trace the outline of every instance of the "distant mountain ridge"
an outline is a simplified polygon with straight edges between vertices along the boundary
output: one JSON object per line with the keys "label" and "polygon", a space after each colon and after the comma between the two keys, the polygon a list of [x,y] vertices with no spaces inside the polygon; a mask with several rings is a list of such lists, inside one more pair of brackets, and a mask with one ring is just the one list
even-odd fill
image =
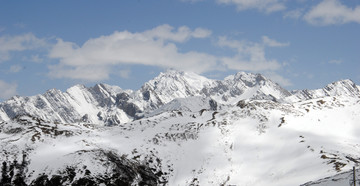
{"label": "distant mountain ridge", "polygon": [[238,101],[246,99],[255,100],[267,100],[292,102],[328,96],[336,96],[340,95],[349,96],[360,96],[359,86],[350,80],[343,80],[327,85],[324,89],[310,90],[303,90],[290,92],[274,82],[260,74],[256,74],[241,72],[229,76],[222,80],[214,80],[189,72],[184,72],[173,70],[169,70],[147,82],[138,91],[128,90],[124,90],[117,86],[113,86],[104,84],[98,84],[93,87],[86,87],[82,85],[76,85],[68,89],[65,93],[55,89],[48,90],[45,94],[26,97],[15,96],[8,100],[0,103],[0,121],[7,121],[19,114],[29,114],[50,121],[65,123],[92,123],[108,125],[118,124],[128,122],[142,117],[148,113],[178,98],[187,98],[195,96],[212,99],[219,104],[236,104]]}
{"label": "distant mountain ridge", "polygon": [[346,79],[334,82],[328,85],[321,89],[311,90],[306,90],[308,89],[297,91],[293,91],[292,93],[292,97],[296,99],[295,100],[299,101],[304,100],[313,99],[330,96],[341,96],[339,95],[346,96],[354,97],[360,95],[360,87],[355,84],[352,80]]}

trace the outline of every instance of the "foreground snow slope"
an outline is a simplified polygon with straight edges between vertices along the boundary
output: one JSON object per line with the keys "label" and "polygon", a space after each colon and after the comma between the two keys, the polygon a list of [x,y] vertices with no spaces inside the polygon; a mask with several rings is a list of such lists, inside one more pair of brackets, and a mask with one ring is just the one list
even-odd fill
{"label": "foreground snow slope", "polygon": [[28,97],[15,97],[0,104],[0,155],[1,169],[0,185],[172,185],[272,185],[277,186],[300,185],[335,185],[348,183],[350,169],[360,161],[360,124],[360,89],[352,80],[343,80],[332,83],[321,89],[313,90],[288,91],[261,75],[241,72],[221,80],[211,80],[196,74],[170,70],[147,82],[139,91],[123,90],[119,87],[101,84],[88,88],[78,84],[64,92],[54,89],[48,91],[44,94]]}
{"label": "foreground snow slope", "polygon": [[[23,175],[26,184],[39,184],[45,174],[50,181],[62,176],[59,183],[66,184],[79,184],[85,181],[106,184],[124,182],[135,185],[147,184],[184,185],[271,185],[277,186],[300,185],[326,177],[350,170],[360,158],[360,150],[359,139],[360,127],[357,123],[360,119],[360,97],[337,96],[320,98],[292,103],[281,103],[268,100],[259,100],[243,101],[236,105],[220,105],[215,108],[207,107],[206,101],[199,99],[199,107],[182,108],[181,103],[186,101],[180,99],[163,110],[144,118],[116,126],[109,127],[87,124],[55,124],[28,116],[21,116],[12,121],[4,122],[0,125],[1,152],[0,161],[10,163],[15,161],[23,163],[24,169],[15,169],[14,175]],[[324,180],[323,185],[329,184]]]}

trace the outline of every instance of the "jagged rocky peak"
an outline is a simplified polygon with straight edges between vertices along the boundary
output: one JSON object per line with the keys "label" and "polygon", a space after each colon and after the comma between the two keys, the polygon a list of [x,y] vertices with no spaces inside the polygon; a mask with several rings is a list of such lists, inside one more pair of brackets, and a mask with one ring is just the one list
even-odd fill
{"label": "jagged rocky peak", "polygon": [[157,77],[144,84],[151,87],[155,90],[168,89],[175,91],[179,91],[181,87],[188,88],[190,92],[188,93],[193,93],[196,91],[200,91],[203,87],[212,83],[214,81],[202,76],[201,76],[192,72],[188,72],[173,70],[167,70],[167,71],[163,73],[163,72],[158,75]]}
{"label": "jagged rocky peak", "polygon": [[334,82],[326,86],[324,89],[328,96],[337,95],[343,95],[354,96],[358,96],[360,92],[360,91],[357,86],[353,81],[349,79],[344,79],[346,80],[342,80]]}
{"label": "jagged rocky peak", "polygon": [[292,95],[288,91],[260,74],[256,74],[243,72],[239,72],[234,75],[227,76],[223,81],[217,81],[215,86],[209,87],[208,90],[202,90],[207,95],[215,97],[218,101],[228,103],[235,103],[242,99],[256,99],[277,100],[281,100],[290,95]]}
{"label": "jagged rocky peak", "polygon": [[167,103],[171,101],[175,98],[183,98],[191,96],[196,96],[200,95],[201,89],[205,86],[209,86],[214,81],[204,77],[191,72],[186,72],[173,70],[169,70],[164,73],[160,73],[158,76],[146,83],[144,85],[141,89],[142,96],[144,100],[148,101],[149,100],[162,104]]}
{"label": "jagged rocky peak", "polygon": [[124,90],[119,87],[120,86],[114,86],[106,84],[100,83],[101,84],[97,84],[93,87],[92,88],[95,92],[100,93],[106,96],[111,97],[109,96],[116,97],[116,95],[124,91]]}
{"label": "jagged rocky peak", "polygon": [[113,86],[105,84],[97,84],[92,87],[86,87],[83,85],[76,85],[68,89],[64,92],[56,89],[52,89],[41,95],[26,97],[14,97],[7,101],[0,103],[0,121],[6,121],[21,113],[33,115],[49,121],[57,121],[68,123],[84,122],[109,125],[123,123],[142,117],[142,114],[151,112],[167,104],[176,99],[196,97],[203,98],[210,98],[220,104],[235,104],[244,99],[255,100],[264,100],[281,101],[285,99],[289,102],[304,100],[328,96],[336,96],[340,95],[353,96],[360,96],[359,88],[355,83],[350,80],[344,80],[332,83],[322,89],[296,91],[292,94],[277,84],[260,74],[241,72],[229,76],[222,80],[213,80],[191,72],[186,72],[174,70],[169,70],[161,73],[156,77],[143,85],[141,89],[136,91],[128,90],[124,90],[117,86]]}
{"label": "jagged rocky peak", "polygon": [[246,86],[251,87],[264,83],[265,81],[269,81],[269,80],[260,74],[256,74],[243,72],[239,72],[234,75],[231,75],[224,79],[227,80],[231,80],[235,82],[243,82]]}

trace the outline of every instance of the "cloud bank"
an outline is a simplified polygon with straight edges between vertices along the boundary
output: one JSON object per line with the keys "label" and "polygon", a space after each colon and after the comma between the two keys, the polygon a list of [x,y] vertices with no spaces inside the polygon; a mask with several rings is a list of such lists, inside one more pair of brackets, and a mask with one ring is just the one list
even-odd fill
{"label": "cloud bank", "polygon": [[0,62],[6,61],[11,59],[11,52],[16,52],[28,50],[32,50],[45,47],[48,45],[45,39],[42,39],[38,38],[31,33],[15,36],[1,36],[0,39]]}
{"label": "cloud bank", "polygon": [[[132,65],[137,65],[154,66],[164,68],[171,68],[199,73],[209,72],[219,70],[229,70],[259,72],[275,72],[283,67],[276,59],[267,59],[265,55],[265,48],[270,47],[285,47],[290,45],[286,43],[279,42],[266,36],[262,36],[262,42],[258,43],[243,41],[231,40],[225,37],[219,37],[215,47],[220,47],[235,51],[233,56],[215,56],[211,54],[194,51],[184,52],[180,52],[178,46],[192,39],[197,39],[210,38],[212,31],[201,28],[191,29],[185,26],[180,27],[176,29],[168,25],[161,25],[152,29],[134,33],[127,31],[117,31],[109,35],[96,38],[90,39],[80,46],[74,43],[57,39],[57,42],[50,51],[49,57],[53,59],[57,59],[58,63],[49,66],[49,76],[55,78],[66,78],[90,81],[100,81],[108,79],[112,73],[116,73],[123,78],[128,78],[130,73],[130,69],[122,69],[121,66]],[[119,69],[120,66],[120,71],[113,72],[113,69]]]}
{"label": "cloud bank", "polygon": [[185,26],[180,27],[176,30],[172,27],[168,25],[162,25],[143,32],[133,33],[126,31],[119,32],[117,31],[110,35],[88,40],[81,47],[71,42],[67,42],[59,39],[52,49],[49,54],[49,58],[59,59],[59,64],[50,66],[50,71],[49,76],[57,78],[70,78],[94,81],[107,79],[113,65],[128,65],[126,64],[156,66],[166,68],[172,68],[200,73],[216,69],[216,57],[208,54],[194,51],[186,52],[180,52],[176,44],[179,43],[184,43],[193,38],[206,38],[211,35],[211,31],[201,28],[197,28],[193,30]]}

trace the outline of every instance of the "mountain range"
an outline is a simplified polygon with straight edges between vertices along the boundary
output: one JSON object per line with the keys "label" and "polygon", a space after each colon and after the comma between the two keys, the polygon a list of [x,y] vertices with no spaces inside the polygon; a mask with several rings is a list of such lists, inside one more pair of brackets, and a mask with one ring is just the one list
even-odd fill
{"label": "mountain range", "polygon": [[1,184],[28,185],[201,185],[334,185],[348,184],[351,176],[350,169],[360,161],[359,142],[360,126],[356,124],[360,118],[360,87],[350,80],[343,80],[332,83],[320,89],[289,91],[260,74],[240,72],[227,77],[223,80],[213,80],[193,73],[169,70],[146,83],[138,90],[124,90],[117,86],[98,84],[93,87],[86,87],[82,85],[73,86],[64,92],[52,89],[41,95],[25,97],[16,96],[0,104],[0,134],[2,154],[0,160],[2,164]]}
{"label": "mountain range", "polygon": [[0,104],[0,121],[6,121],[20,114],[29,114],[43,119],[49,121],[64,123],[74,123],[81,122],[104,125],[112,125],[124,123],[138,119],[150,112],[163,106],[169,103],[175,99],[184,98],[189,98],[195,96],[212,99],[214,103],[225,104],[235,104],[241,100],[271,100],[279,102],[296,102],[328,96],[337,96],[341,95],[356,96],[360,95],[359,86],[350,80],[344,80],[332,83],[321,89],[313,90],[303,90],[290,92],[260,74],[254,74],[241,72],[227,77],[223,80],[212,80],[196,74],[183,72],[173,70],[169,70],[143,85],[140,90],[135,91],[131,90],[124,90],[117,86],[112,86],[104,84],[98,84],[93,87],[86,87],[82,85],[76,85],[70,88],[65,93],[55,89],[48,90],[45,94],[26,97],[16,96]]}

